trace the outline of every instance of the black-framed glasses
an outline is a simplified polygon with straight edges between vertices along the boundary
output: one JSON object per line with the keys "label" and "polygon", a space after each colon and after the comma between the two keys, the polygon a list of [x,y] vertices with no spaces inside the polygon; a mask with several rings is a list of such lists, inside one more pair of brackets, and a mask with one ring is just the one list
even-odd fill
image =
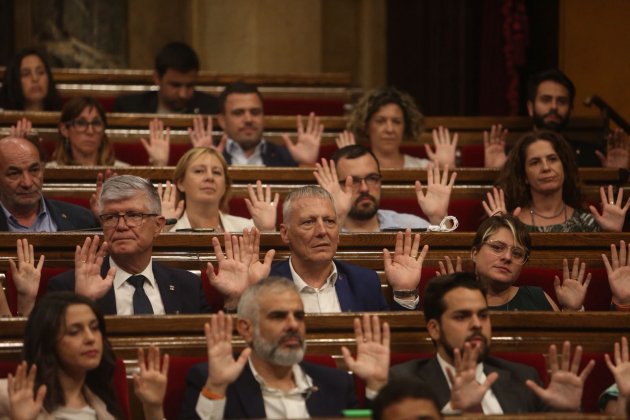
{"label": "black-framed glasses", "polygon": [[92,126],[93,132],[100,132],[104,130],[104,122],[100,119],[95,119],[91,121],[88,121],[82,118],[81,118],[70,121],[68,124],[73,126],[78,132],[83,132],[87,131],[89,126]]}
{"label": "black-framed glasses", "polygon": [[112,227],[117,226],[120,218],[122,217],[128,227],[136,227],[141,225],[145,217],[151,217],[159,215],[155,213],[146,213],[129,211],[124,213],[111,213],[101,214],[99,217],[104,228],[105,227]]}
{"label": "black-framed glasses", "polygon": [[[364,177],[360,177],[354,176],[352,178],[352,188],[359,189],[362,183],[364,180],[367,186],[375,186],[379,185],[382,179],[381,175],[377,173],[371,173]],[[345,186],[345,180],[340,181],[340,185]]]}
{"label": "black-framed glasses", "polygon": [[491,252],[497,255],[503,255],[508,249],[510,250],[511,258],[516,264],[523,265],[528,260],[529,255],[526,249],[519,247],[511,247],[507,244],[501,241],[495,240],[488,240],[483,243],[487,245]]}

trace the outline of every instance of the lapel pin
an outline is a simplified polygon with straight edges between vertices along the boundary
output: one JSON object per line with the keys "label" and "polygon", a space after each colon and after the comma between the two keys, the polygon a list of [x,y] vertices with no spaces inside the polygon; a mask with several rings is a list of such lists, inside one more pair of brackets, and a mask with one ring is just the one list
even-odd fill
{"label": "lapel pin", "polygon": [[175,291],[175,286],[173,285],[169,285],[169,290],[171,291]]}
{"label": "lapel pin", "polygon": [[67,219],[67,215],[64,213],[62,213],[61,216],[62,218]]}

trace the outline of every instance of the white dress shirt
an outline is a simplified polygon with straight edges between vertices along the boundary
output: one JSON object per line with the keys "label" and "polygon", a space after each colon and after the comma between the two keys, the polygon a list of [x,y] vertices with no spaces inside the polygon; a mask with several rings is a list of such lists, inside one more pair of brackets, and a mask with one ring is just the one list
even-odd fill
{"label": "white dress shirt", "polygon": [[292,260],[290,257],[289,262],[290,271],[297,289],[304,304],[304,311],[308,313],[337,313],[341,312],[340,303],[336,292],[335,285],[338,275],[336,265],[331,262],[332,270],[325,282],[320,288],[315,288],[309,285],[296,273],[292,264]]}
{"label": "white dress shirt", "polygon": [[[498,400],[491,388],[489,388],[482,399],[481,404],[484,414],[504,414]],[[449,369],[451,373],[455,373],[456,369],[438,354],[437,355],[438,362],[447,381],[450,390],[453,386],[445,369]],[[476,367],[476,381],[482,385],[486,380],[486,376],[483,369],[483,363],[478,363]],[[459,414],[461,412],[452,408],[449,401],[441,410],[443,414]]]}
{"label": "white dress shirt", "polygon": [[240,144],[235,141],[231,139],[228,139],[226,145],[226,152],[230,155],[231,159],[231,165],[246,165],[265,166],[262,157],[262,153],[265,146],[265,140],[263,139],[257,144],[252,155],[246,156]]}
{"label": "white dress shirt", "polygon": [[[127,273],[121,268],[117,266],[111,257],[109,257],[110,267],[116,267],[116,272],[113,283],[116,302],[117,315],[133,315],[133,295],[136,289],[126,280],[134,274]],[[149,280],[144,282],[144,290],[150,302],[153,309],[153,313],[157,315],[161,315],[165,314],[164,306],[162,300],[152,269],[152,258],[147,267],[141,272],[135,274],[144,276]]]}
{"label": "white dress shirt", "polygon": [[[258,373],[249,358],[248,363],[254,377],[260,386],[264,404],[266,418],[273,419],[300,418],[310,418],[306,405],[306,399],[313,388],[313,384],[312,380],[302,369],[298,364],[294,364],[292,370],[293,379],[296,385],[292,390],[284,391],[269,387]],[[196,412],[202,420],[216,420],[224,418],[226,399],[210,400],[200,393],[196,407]]]}

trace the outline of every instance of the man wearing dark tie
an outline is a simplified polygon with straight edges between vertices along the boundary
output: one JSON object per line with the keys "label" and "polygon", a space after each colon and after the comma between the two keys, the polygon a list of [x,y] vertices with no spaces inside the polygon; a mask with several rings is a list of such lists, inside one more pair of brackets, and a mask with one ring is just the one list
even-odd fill
{"label": "man wearing dark tie", "polygon": [[50,279],[48,291],[71,290],[96,300],[105,314],[131,315],[136,314],[169,314],[210,312],[204,294],[200,278],[188,271],[167,267],[152,261],[152,249],[155,238],[159,235],[165,223],[165,219],[161,214],[160,198],[150,182],[137,176],[124,175],[113,177],[104,182],[99,203],[99,216],[103,230],[104,243],[99,247],[100,237],[87,238],[83,246],[78,246],[75,255],[75,269]]}

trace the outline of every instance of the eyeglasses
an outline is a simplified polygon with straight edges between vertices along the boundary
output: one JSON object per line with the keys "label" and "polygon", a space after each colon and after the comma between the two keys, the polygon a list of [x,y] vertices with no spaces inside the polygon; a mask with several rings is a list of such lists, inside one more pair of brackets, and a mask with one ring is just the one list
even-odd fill
{"label": "eyeglasses", "polygon": [[501,241],[493,240],[488,240],[483,243],[488,246],[491,252],[497,255],[503,255],[510,248],[511,259],[517,264],[522,265],[528,260],[528,251],[520,247],[510,247],[505,243]]}
{"label": "eyeglasses", "polygon": [[[376,186],[380,184],[382,177],[379,173],[368,174],[366,177],[360,177],[352,176],[352,189],[359,189],[364,180],[367,186]],[[345,186],[345,180],[340,182],[340,186]]]}
{"label": "eyeglasses", "polygon": [[89,126],[92,126],[93,132],[100,132],[104,130],[104,125],[103,121],[99,119],[95,119],[91,121],[88,121],[84,119],[80,118],[81,119],[75,119],[68,123],[68,125],[72,125],[75,129],[75,130],[79,132],[83,132],[87,131]]}
{"label": "eyeglasses", "polygon": [[157,213],[148,213],[134,212],[131,211],[123,213],[113,213],[101,214],[99,217],[104,228],[105,227],[112,227],[117,226],[120,218],[122,217],[128,227],[136,227],[141,225],[145,217],[157,216]]}

